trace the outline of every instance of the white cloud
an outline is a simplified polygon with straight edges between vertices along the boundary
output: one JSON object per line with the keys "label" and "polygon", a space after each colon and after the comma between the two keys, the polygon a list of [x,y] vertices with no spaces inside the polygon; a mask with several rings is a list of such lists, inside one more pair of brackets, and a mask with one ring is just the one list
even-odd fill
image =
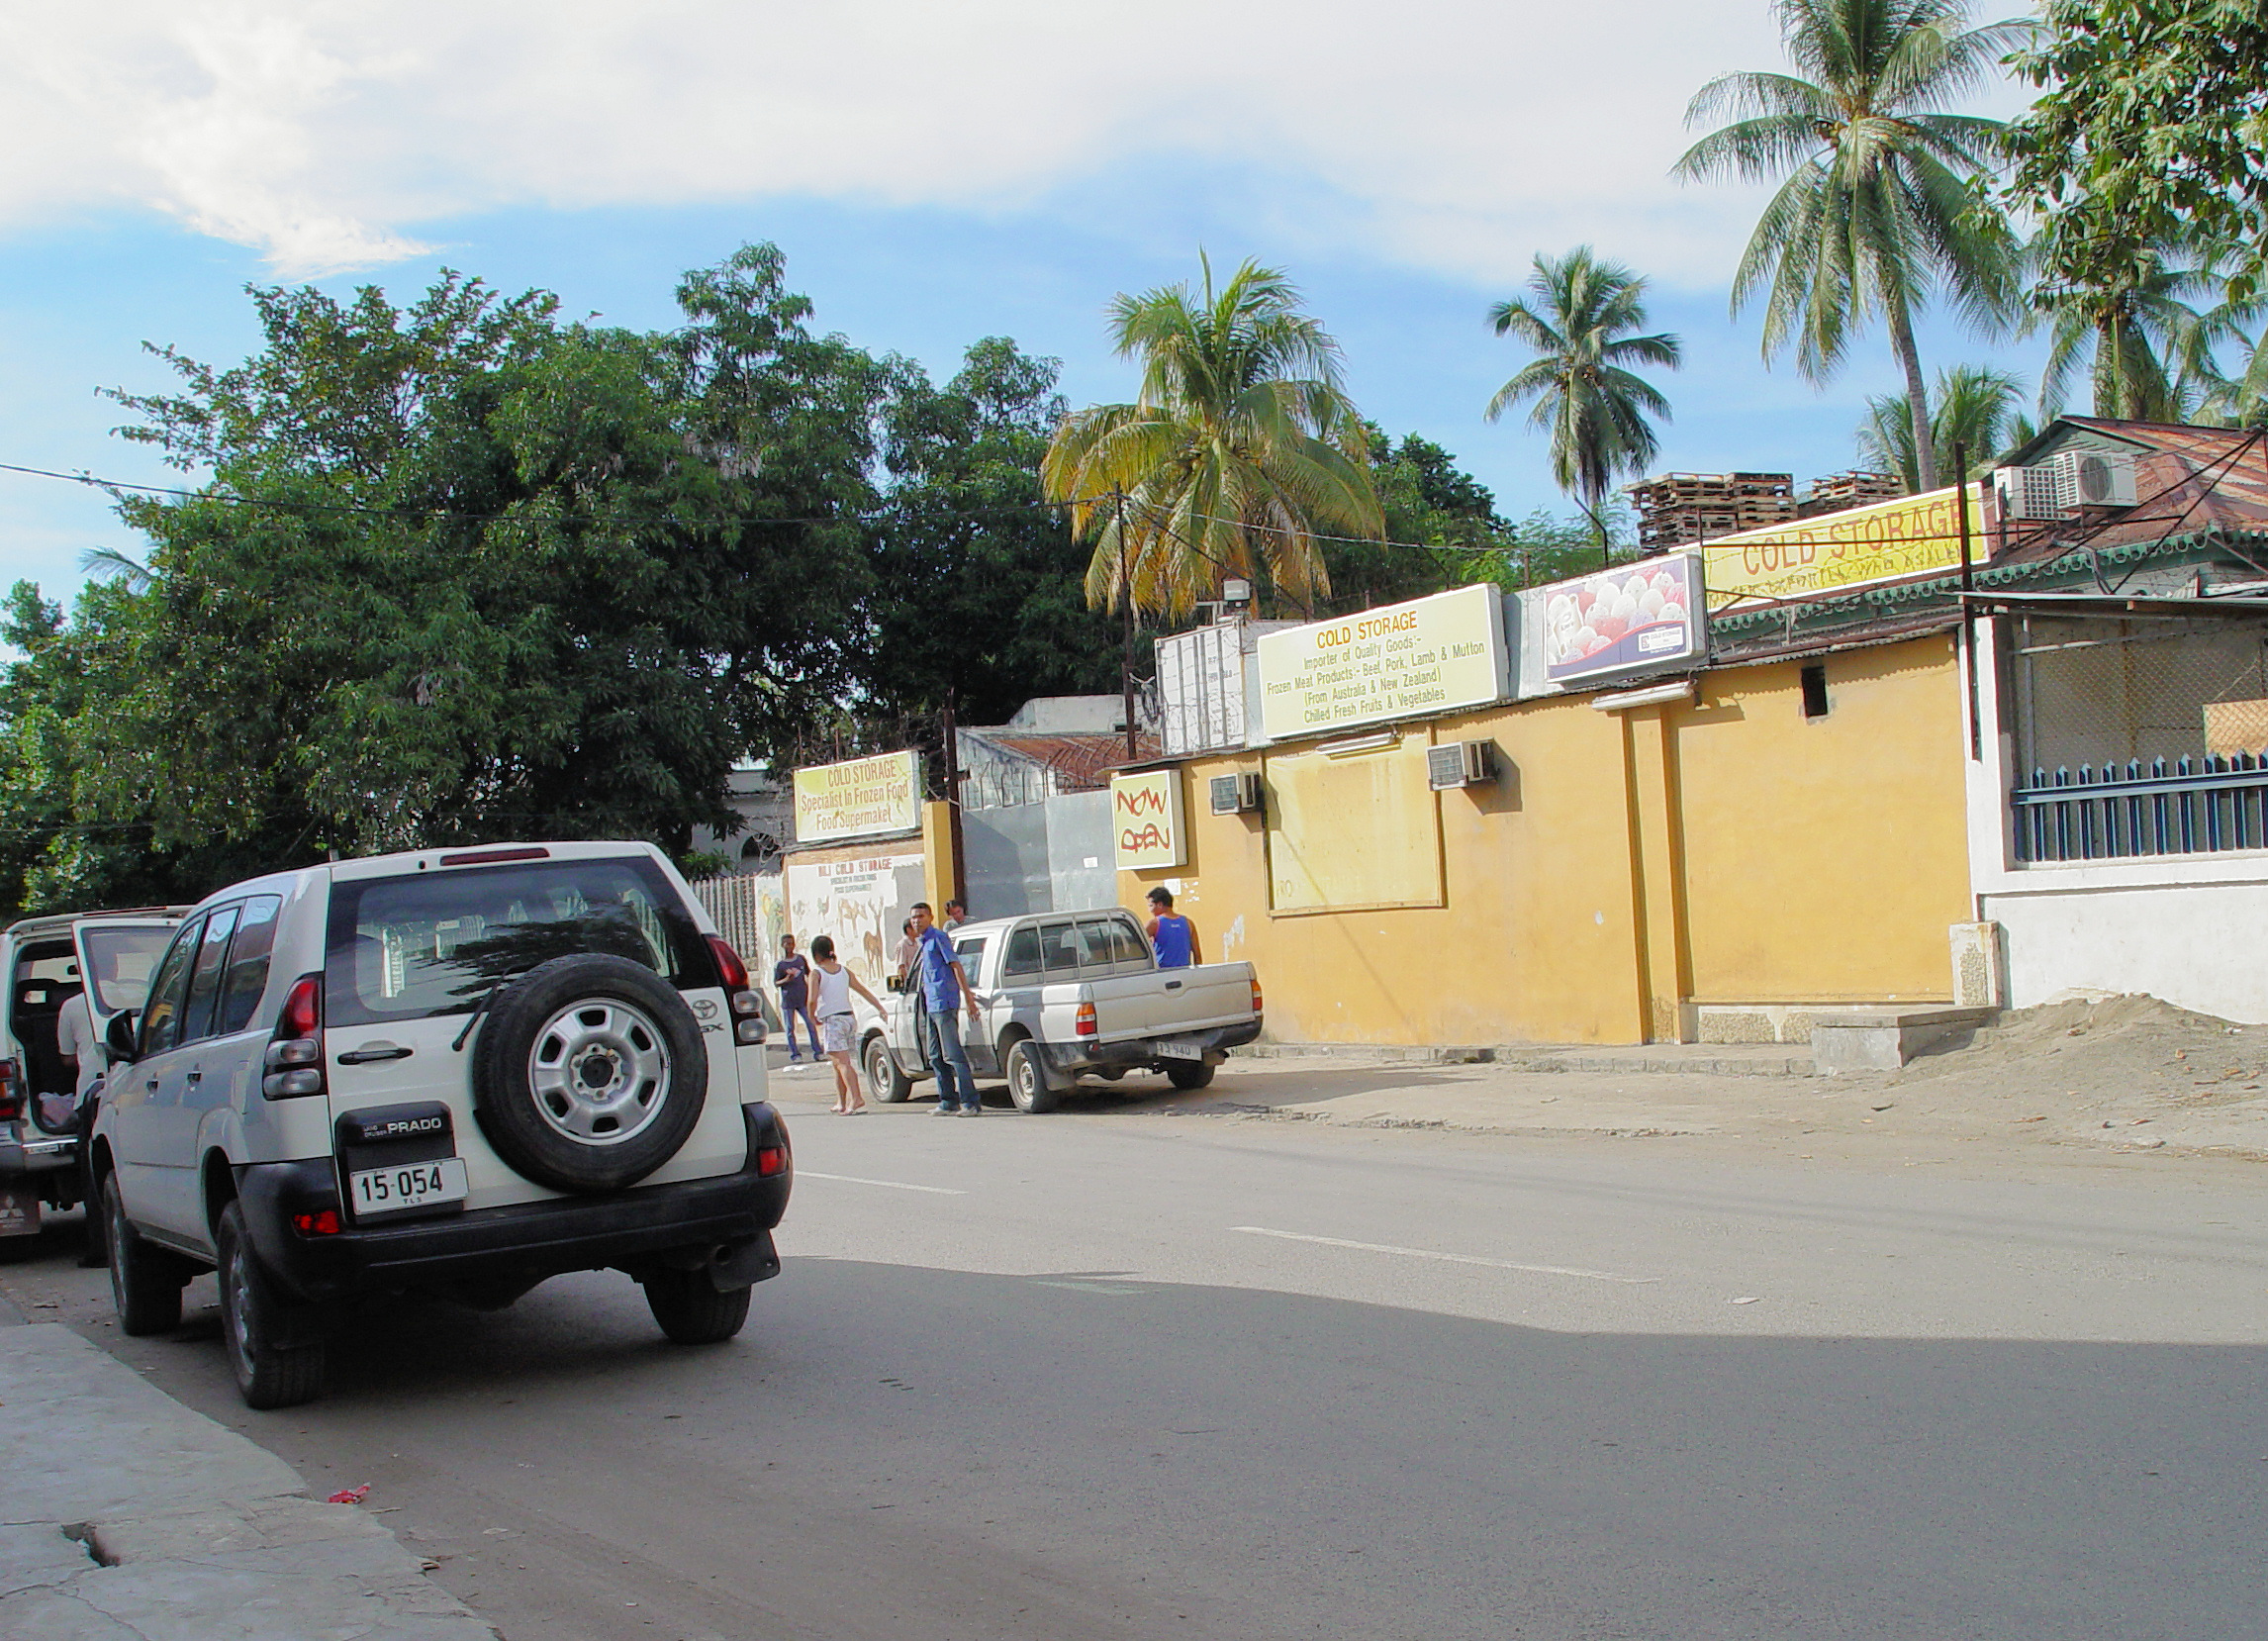
{"label": "white cloud", "polygon": [[90,204],[141,201],[264,254],[287,275],[333,271],[415,253],[409,231],[501,205],[671,204],[794,193],[996,210],[1067,198],[1092,213],[1094,179],[1156,159],[1300,179],[1341,206],[1310,225],[1317,238],[1442,272],[1500,277],[1534,249],[1589,239],[1673,285],[1720,285],[1750,218],[1744,196],[1669,184],[1686,97],[1716,71],[1776,63],[1777,42],[1762,0],[1593,0],[1592,5],[1350,0],[97,0],[73,9],[20,7],[0,32],[0,143],[39,161],[0,173],[0,226]]}

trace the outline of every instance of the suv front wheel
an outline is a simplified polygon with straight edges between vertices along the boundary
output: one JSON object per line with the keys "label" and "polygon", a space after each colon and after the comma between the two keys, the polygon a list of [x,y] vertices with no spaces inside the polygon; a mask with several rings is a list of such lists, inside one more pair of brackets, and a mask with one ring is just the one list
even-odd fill
{"label": "suv front wheel", "polygon": [[169,1331],[179,1326],[187,1275],[173,1257],[144,1243],[127,1219],[116,1174],[105,1173],[99,1191],[110,1279],[121,1331],[130,1336],[144,1336]]}
{"label": "suv front wheel", "polygon": [[224,1347],[243,1400],[254,1409],[267,1410],[305,1403],[321,1394],[326,1369],[325,1346],[320,1342],[289,1344],[278,1343],[288,1306],[259,1266],[248,1239],[240,1205],[232,1202],[222,1214],[217,1239],[217,1269]]}

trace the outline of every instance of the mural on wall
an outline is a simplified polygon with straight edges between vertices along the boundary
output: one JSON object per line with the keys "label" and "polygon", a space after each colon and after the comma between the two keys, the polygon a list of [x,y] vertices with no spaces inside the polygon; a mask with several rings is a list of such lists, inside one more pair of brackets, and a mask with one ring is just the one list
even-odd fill
{"label": "mural on wall", "polygon": [[896,972],[896,955],[902,925],[914,902],[923,898],[924,862],[919,852],[870,855],[844,860],[809,862],[791,859],[786,871],[785,932],[793,932],[806,954],[814,937],[823,933],[833,937],[838,957],[877,993]]}

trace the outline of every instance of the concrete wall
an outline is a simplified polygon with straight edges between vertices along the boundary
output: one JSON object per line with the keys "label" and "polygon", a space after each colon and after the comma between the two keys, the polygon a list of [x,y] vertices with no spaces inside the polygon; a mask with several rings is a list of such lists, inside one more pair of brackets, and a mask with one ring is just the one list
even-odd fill
{"label": "concrete wall", "polygon": [[2251,883],[2135,888],[1985,897],[1986,915],[2001,924],[2006,947],[2012,1008],[2032,1007],[2070,990],[2148,993],[2179,1006],[2248,1023],[2268,1023],[2268,966],[2261,963],[2259,930],[2268,926],[2268,875]]}
{"label": "concrete wall", "polygon": [[1267,820],[1205,813],[1208,777],[1261,767],[1264,756],[1313,752],[1311,745],[1196,758],[1184,764],[1191,854],[1182,870],[1119,874],[1121,903],[1137,907],[1151,883],[1167,882],[1198,923],[1208,956],[1251,958],[1265,983],[1271,1033],[1283,1040],[1480,1043],[1514,1041],[1627,1042],[1691,1035],[1697,1002],[1937,1001],[1951,996],[1946,926],[1967,915],[1957,690],[1950,641],[1937,636],[1827,659],[1832,712],[1816,724],[1803,720],[1797,663],[1708,673],[1697,701],[1606,713],[1581,696],[1526,701],[1405,728],[1420,740],[1493,739],[1507,768],[1504,780],[1433,799],[1442,840],[1444,907],[1281,915],[1271,910]]}

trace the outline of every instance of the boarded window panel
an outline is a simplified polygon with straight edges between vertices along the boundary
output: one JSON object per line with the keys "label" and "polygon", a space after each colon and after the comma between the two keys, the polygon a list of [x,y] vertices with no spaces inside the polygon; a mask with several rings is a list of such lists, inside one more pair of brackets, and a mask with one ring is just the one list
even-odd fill
{"label": "boarded window panel", "polygon": [[1411,736],[1396,747],[1336,758],[1313,754],[1268,759],[1264,771],[1273,911],[1280,914],[1383,908],[1442,907],[1445,902],[1437,798],[1428,788],[1424,738]]}

